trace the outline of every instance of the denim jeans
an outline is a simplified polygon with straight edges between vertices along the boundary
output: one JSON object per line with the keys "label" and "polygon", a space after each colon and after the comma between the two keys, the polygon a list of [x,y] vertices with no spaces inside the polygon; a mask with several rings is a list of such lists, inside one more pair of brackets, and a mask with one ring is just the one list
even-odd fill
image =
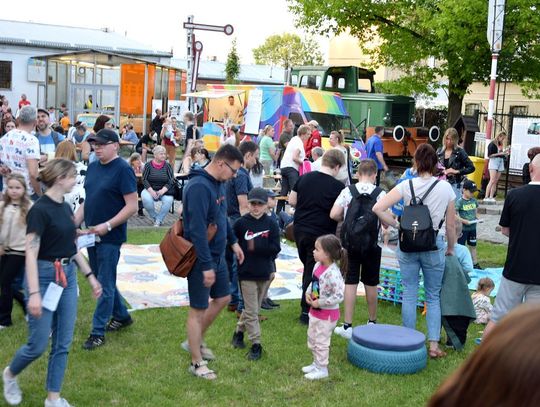
{"label": "denim jeans", "polygon": [[92,334],[103,336],[105,332],[106,325],[112,317],[120,321],[124,321],[130,318],[124,300],[116,286],[117,266],[120,255],[120,245],[107,243],[96,243],[96,246],[88,248],[89,262],[92,270],[95,274],[102,287],[102,294],[98,300],[93,318]]}
{"label": "denim jeans", "polygon": [[419,273],[422,269],[424,280],[424,286],[427,305],[427,328],[429,341],[439,341],[441,328],[441,317],[440,296],[445,264],[445,257],[446,245],[443,236],[437,236],[437,244],[438,250],[425,252],[405,253],[398,249],[397,254],[401,272],[403,287],[402,320],[403,326],[414,329],[416,328],[417,305],[419,278]]}
{"label": "denim jeans", "polygon": [[[225,250],[225,258],[229,275],[231,300],[230,303],[232,305],[237,305],[238,310],[243,310],[243,301],[241,296],[241,292],[239,287],[238,274],[238,265],[236,257],[228,244]],[[230,226],[234,226],[234,224],[240,217],[229,217]]]}
{"label": "denim jeans", "polygon": [[147,211],[150,217],[157,222],[162,223],[164,219],[171,207],[173,203],[173,196],[165,195],[161,196],[158,201],[161,201],[161,207],[159,213],[156,213],[155,206],[156,202],[151,196],[149,192],[145,188],[141,193],[141,198],[144,207]]}
{"label": "denim jeans", "polygon": [[[77,281],[75,267],[73,263],[63,268],[67,278],[67,286],[63,291],[56,311],[52,312],[43,308],[41,317],[37,319],[29,315],[29,331],[28,342],[19,349],[10,364],[10,369],[14,375],[17,375],[31,363],[42,355],[45,351],[49,341],[49,336],[52,330],[52,338],[51,351],[49,357],[46,384],[46,390],[50,392],[60,392],[66,368],[68,353],[72,342],[77,312]],[[55,270],[53,262],[38,260],[38,273],[41,297],[43,297],[50,282],[55,282]]]}

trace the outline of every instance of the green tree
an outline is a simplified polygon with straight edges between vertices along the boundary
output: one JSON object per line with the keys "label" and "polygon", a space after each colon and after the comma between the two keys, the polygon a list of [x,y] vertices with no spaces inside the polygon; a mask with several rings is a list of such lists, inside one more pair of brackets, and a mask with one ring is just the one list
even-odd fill
{"label": "green tree", "polygon": [[226,78],[225,82],[228,84],[232,84],[237,83],[237,78],[240,72],[240,59],[237,52],[236,37],[232,42],[232,47],[227,57],[227,60],[225,68]]}
{"label": "green tree", "polygon": [[316,41],[311,37],[307,37],[302,40],[297,34],[285,33],[281,35],[276,34],[268,37],[262,45],[252,50],[254,59],[257,64],[265,64],[269,65],[280,66],[286,69],[294,65],[322,65],[323,61],[323,56]]}
{"label": "green tree", "polygon": [[[448,78],[447,90],[449,101],[448,123],[452,123],[459,116],[463,99],[469,86],[475,81],[488,82],[491,64],[491,52],[486,37],[488,2],[483,0],[334,0],[330,3],[317,0],[288,0],[290,8],[297,18],[299,24],[318,34],[338,34],[345,31],[358,38],[363,51],[372,57],[372,66],[387,66],[400,69],[410,81],[402,79],[402,83],[420,85],[420,90],[433,87],[442,78]],[[506,8],[503,46],[500,54],[498,74],[499,78],[524,84],[529,92],[538,94],[540,75],[540,13],[538,9],[538,0],[506,0]],[[380,47],[367,46],[380,40]],[[426,63],[432,57],[436,58],[434,64]]]}

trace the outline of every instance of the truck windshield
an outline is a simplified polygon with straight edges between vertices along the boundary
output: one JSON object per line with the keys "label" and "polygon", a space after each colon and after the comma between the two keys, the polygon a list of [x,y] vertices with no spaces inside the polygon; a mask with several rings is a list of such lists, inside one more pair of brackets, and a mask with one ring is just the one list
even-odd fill
{"label": "truck windshield", "polygon": [[321,130],[322,135],[328,136],[332,130],[342,131],[345,137],[352,139],[358,138],[358,133],[351,120],[349,116],[341,116],[330,114],[314,112],[305,112],[305,114],[307,121],[316,120],[318,123]]}

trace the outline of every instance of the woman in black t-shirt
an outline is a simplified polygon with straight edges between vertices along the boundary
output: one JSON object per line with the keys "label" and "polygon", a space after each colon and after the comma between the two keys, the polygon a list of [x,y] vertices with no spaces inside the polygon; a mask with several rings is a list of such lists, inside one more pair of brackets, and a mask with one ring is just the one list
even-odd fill
{"label": "woman in black t-shirt", "polygon": [[70,406],[65,400],[59,397],[66,367],[68,354],[72,341],[77,311],[77,283],[74,260],[88,280],[97,299],[101,294],[101,287],[83,256],[77,251],[76,238],[76,230],[70,205],[64,202],[64,194],[70,192],[75,185],[77,172],[74,163],[65,159],[54,159],[46,164],[38,179],[47,187],[47,191],[31,208],[27,217],[26,254],[27,304],[29,316],[29,333],[28,342],[19,349],[10,364],[3,372],[4,394],[9,404],[19,404],[22,398],[22,394],[15,377],[30,364],[45,352],[52,331],[52,344],[49,358],[46,385],[48,395],[44,406]]}

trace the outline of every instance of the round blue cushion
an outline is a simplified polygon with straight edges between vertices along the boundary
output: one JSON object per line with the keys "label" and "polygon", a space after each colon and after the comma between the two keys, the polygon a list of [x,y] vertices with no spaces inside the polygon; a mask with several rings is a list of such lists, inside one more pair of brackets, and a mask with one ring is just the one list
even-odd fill
{"label": "round blue cushion", "polygon": [[401,326],[382,324],[361,325],[353,328],[352,341],[367,348],[380,350],[397,351],[406,351],[417,350],[425,346],[426,339],[424,334],[415,330]]}
{"label": "round blue cushion", "polygon": [[349,361],[354,365],[372,372],[378,373],[395,374],[410,374],[415,373],[425,368],[427,364],[427,351],[425,346],[419,349],[407,351],[388,351],[372,349],[363,346],[351,340],[348,344],[348,348],[347,353]]}

